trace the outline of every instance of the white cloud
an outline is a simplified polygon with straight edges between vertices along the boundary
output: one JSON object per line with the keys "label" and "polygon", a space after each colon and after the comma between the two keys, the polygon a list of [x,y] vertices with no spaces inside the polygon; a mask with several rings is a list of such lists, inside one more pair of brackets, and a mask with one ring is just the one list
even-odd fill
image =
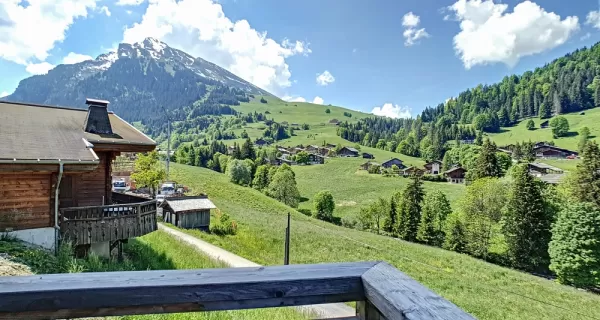
{"label": "white cloud", "polygon": [[313,99],[312,103],[315,104],[321,104],[321,106],[324,102],[324,99],[318,96],[317,96]]}
{"label": "white cloud", "polygon": [[591,37],[591,33],[587,32],[589,33],[587,33],[580,38],[581,41],[584,41],[590,38]]}
{"label": "white cloud", "polygon": [[420,17],[416,15],[411,11],[403,16],[402,24],[405,28],[403,35],[405,39],[405,46],[411,46],[417,43],[420,39],[429,37],[430,35],[426,32],[425,28],[416,29],[420,22]]}
{"label": "white cloud", "polygon": [[65,64],[75,64],[84,61],[89,60],[93,60],[93,57],[86,55],[76,53],[72,52],[70,52],[63,58],[62,63]]}
{"label": "white cloud", "polygon": [[290,102],[306,102],[306,99],[302,97],[284,96],[283,98],[282,96],[282,100]]}
{"label": "white cloud", "polygon": [[129,16],[130,15],[133,13],[132,10],[126,10],[126,12]]}
{"label": "white cloud", "polygon": [[210,0],[149,0],[149,5],[141,21],[126,29],[124,33],[124,42],[131,43],[141,41],[147,37],[153,37],[163,41],[170,45],[181,49],[195,56],[201,57],[227,69],[237,75],[260,87],[280,95],[284,88],[289,87],[291,74],[286,59],[291,56],[298,55],[305,55],[311,52],[307,43],[285,39],[280,43],[268,37],[266,32],[260,32],[252,28],[247,20],[232,21],[226,16],[221,5]]}
{"label": "white cloud", "polygon": [[392,118],[410,118],[411,116],[410,109],[407,107],[402,107],[398,105],[395,105],[391,103],[386,103],[382,106],[373,108],[372,113],[375,115],[387,117]]}
{"label": "white cloud", "polygon": [[416,15],[412,12],[409,12],[403,16],[403,20],[402,25],[406,27],[412,28],[418,26],[418,25],[420,22],[420,17]]}
{"label": "white cloud", "polygon": [[0,98],[2,98],[7,96],[11,93],[9,93],[5,91],[4,91],[0,93]]}
{"label": "white cloud", "polygon": [[96,8],[96,0],[46,0],[28,1],[26,7],[18,0],[0,1],[0,58],[23,65],[28,66],[37,62],[44,62],[49,55],[49,51],[53,49],[56,43],[62,42],[65,38],[65,33],[77,18],[87,17],[88,11]]}
{"label": "white cloud", "polygon": [[500,62],[512,67],[523,57],[540,53],[563,44],[580,28],[577,16],[570,16],[562,20],[560,16],[551,12],[547,12],[537,4],[530,1],[525,1],[515,6],[513,12],[507,12],[508,5],[500,3],[496,4],[491,0],[459,0],[448,8],[460,23],[460,31],[454,38],[455,51],[467,69],[479,64],[483,65]]}
{"label": "white cloud", "polygon": [[118,0],[116,4],[116,5],[121,6],[136,6],[141,4],[146,0]]}
{"label": "white cloud", "polygon": [[335,82],[335,78],[329,71],[325,70],[323,73],[319,74],[317,74],[316,80],[317,84],[321,85],[322,86],[326,86],[331,83]]}
{"label": "white cloud", "polygon": [[111,13],[107,6],[103,6],[100,8],[100,12],[104,14],[109,17],[111,16]]}
{"label": "white cloud", "polygon": [[353,48],[352,51],[352,53],[355,53],[359,50],[357,48]]}
{"label": "white cloud", "polygon": [[27,65],[26,67],[26,71],[31,74],[38,75],[46,74],[50,70],[54,68],[55,66],[47,62],[43,62],[39,63],[32,63]]}
{"label": "white cloud", "polygon": [[596,11],[593,11],[589,12],[586,18],[586,24],[589,25],[593,26],[595,28],[600,29],[600,10]]}

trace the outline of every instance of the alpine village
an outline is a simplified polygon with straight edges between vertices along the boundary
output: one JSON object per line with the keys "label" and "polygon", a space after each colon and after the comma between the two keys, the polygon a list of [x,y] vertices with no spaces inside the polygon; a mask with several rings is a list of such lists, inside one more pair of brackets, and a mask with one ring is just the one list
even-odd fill
{"label": "alpine village", "polygon": [[[399,319],[600,319],[600,82],[600,44],[583,47],[527,71],[504,69],[504,77],[455,92],[453,97],[408,116],[390,116],[353,109],[271,93],[268,86],[239,77],[240,68],[224,67],[184,52],[185,42],[162,36],[117,44],[97,57],[55,64],[46,72],[21,78],[13,92],[0,98],[0,319],[217,319]],[[0,36],[18,15],[0,2]],[[419,39],[417,27],[421,21],[404,18],[402,25],[412,31],[405,41]],[[491,0],[459,0],[465,6],[502,6]],[[306,48],[284,39],[282,57]],[[0,61],[13,54],[0,39]],[[169,1],[180,10],[191,0]],[[27,6],[16,0],[18,8],[38,7],[33,0]],[[149,1],[146,16],[159,1]],[[219,7],[215,1],[197,0]]]}

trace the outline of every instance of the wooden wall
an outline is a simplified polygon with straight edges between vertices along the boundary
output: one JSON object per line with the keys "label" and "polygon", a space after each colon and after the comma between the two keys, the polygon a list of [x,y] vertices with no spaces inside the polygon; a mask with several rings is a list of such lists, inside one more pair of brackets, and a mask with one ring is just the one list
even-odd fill
{"label": "wooden wall", "polygon": [[111,162],[113,158],[113,153],[99,153],[97,154],[100,159],[100,163],[97,168],[93,171],[75,175],[73,176],[74,206],[94,206],[106,204],[111,204],[111,185],[112,181],[111,174]]}
{"label": "wooden wall", "polygon": [[18,230],[47,227],[53,226],[53,214],[51,196],[53,188],[52,185],[52,173],[0,173],[0,230],[4,230],[10,228],[14,230]]}

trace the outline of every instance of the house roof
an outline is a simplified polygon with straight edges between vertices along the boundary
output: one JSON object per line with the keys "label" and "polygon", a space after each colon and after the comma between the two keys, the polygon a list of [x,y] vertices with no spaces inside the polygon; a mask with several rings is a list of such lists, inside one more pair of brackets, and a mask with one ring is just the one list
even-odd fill
{"label": "house roof", "polygon": [[435,163],[442,164],[442,161],[438,160],[435,160],[428,162],[424,165],[427,165]]}
{"label": "house roof", "polygon": [[84,132],[84,126],[88,113],[87,109],[76,109],[0,101],[0,159],[37,160],[56,160],[97,161],[97,158],[90,144],[114,144],[142,146],[156,146],[155,142],[128,123],[113,113],[108,114],[113,134],[95,134]]}
{"label": "house roof", "polygon": [[410,170],[424,171],[424,170],[414,166],[409,166],[411,167],[408,167],[402,170],[405,171],[412,171]]}
{"label": "house roof", "polygon": [[450,173],[455,171],[460,170],[466,171],[467,170],[461,167],[455,167],[453,168],[452,168],[446,171],[445,173]]}
{"label": "house roof", "polygon": [[350,147],[344,147],[341,149],[346,149],[352,152],[358,153],[359,151],[357,149]]}
{"label": "house roof", "polygon": [[566,153],[570,153],[576,155],[578,155],[578,152],[567,149],[562,148],[547,144],[543,143],[544,144],[541,143],[539,144],[533,148],[534,152],[537,150],[542,149],[548,149],[561,151]]}
{"label": "house roof", "polygon": [[529,166],[532,166],[541,169],[546,169],[554,171],[563,172],[563,170],[559,168],[543,163],[529,163]]}
{"label": "house roof", "polygon": [[199,210],[203,210],[216,209],[216,206],[205,196],[196,196],[194,197],[178,197],[166,198],[164,202],[166,206],[167,204],[175,212],[183,212]]}
{"label": "house roof", "polygon": [[538,178],[544,182],[551,184],[557,184],[566,176],[563,174],[547,174],[542,176]]}
{"label": "house roof", "polygon": [[401,164],[403,161],[397,158],[393,158],[389,160],[388,160],[382,163],[384,164],[394,161],[399,161]]}

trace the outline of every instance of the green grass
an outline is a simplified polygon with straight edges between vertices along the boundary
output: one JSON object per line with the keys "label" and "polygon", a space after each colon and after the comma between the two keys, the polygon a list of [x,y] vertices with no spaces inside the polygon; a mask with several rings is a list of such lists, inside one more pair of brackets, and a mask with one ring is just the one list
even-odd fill
{"label": "green grass", "polygon": [[[74,262],[82,267],[79,271],[92,272],[98,272],[124,270],[157,270],[222,268],[228,266],[218,261],[214,261],[183,242],[181,242],[162,231],[156,231],[145,236],[130,240],[129,244],[125,248],[126,258],[124,262],[110,261],[94,257],[86,259],[78,259]],[[297,319],[307,319],[293,308],[273,308],[271,309],[259,309],[228,311],[186,313],[154,315],[145,315],[121,317],[113,317],[109,319],[146,320],[224,320],[244,319],[253,320],[272,319],[276,320]],[[10,241],[0,241],[0,252],[5,252],[9,254],[18,262],[28,265],[35,273],[58,273],[67,272],[71,265],[45,251],[24,246],[20,242]]]}
{"label": "green grass", "polygon": [[593,108],[595,109],[585,110],[585,115],[579,115],[579,113],[574,113],[562,115],[568,120],[570,128],[570,136],[554,139],[551,128],[541,129],[539,126],[542,121],[538,118],[534,118],[536,130],[527,130],[526,127],[527,120],[522,121],[517,125],[513,127],[502,128],[503,132],[492,134],[488,134],[491,138],[494,141],[500,146],[518,142],[531,140],[532,142],[543,141],[554,141],[556,146],[576,151],[578,149],[577,145],[579,141],[578,133],[581,128],[586,127],[590,128],[591,136],[596,138],[600,136],[600,108]]}
{"label": "green grass", "polygon": [[[359,170],[359,165],[367,160],[360,158],[332,158],[326,160],[325,165],[299,166],[294,166],[293,169],[296,174],[296,180],[301,196],[309,199],[300,204],[300,208],[313,209],[313,198],[320,190],[328,190],[332,192],[336,205],[334,215],[340,217],[357,215],[362,208],[381,197],[390,199],[393,193],[403,190],[410,180],[402,177],[387,177],[377,174],[369,174],[364,170]],[[437,189],[444,192],[452,203],[459,198],[465,189],[465,185],[451,184],[444,182],[424,182],[425,191]],[[406,157],[398,157],[403,159]]]}
{"label": "green grass", "polygon": [[180,182],[191,186],[195,192],[206,192],[220,210],[229,214],[238,222],[238,235],[221,237],[197,231],[186,232],[260,264],[269,265],[283,264],[284,234],[287,212],[292,212],[291,239],[291,263],[300,263],[379,260],[386,261],[480,319],[583,319],[580,314],[550,306],[550,304],[592,316],[600,314],[600,296],[581,291],[521,272],[498,266],[467,256],[431,247],[401,241],[391,238],[344,228],[310,218],[254,190],[229,183],[225,175],[201,168],[173,164],[172,176]]}

